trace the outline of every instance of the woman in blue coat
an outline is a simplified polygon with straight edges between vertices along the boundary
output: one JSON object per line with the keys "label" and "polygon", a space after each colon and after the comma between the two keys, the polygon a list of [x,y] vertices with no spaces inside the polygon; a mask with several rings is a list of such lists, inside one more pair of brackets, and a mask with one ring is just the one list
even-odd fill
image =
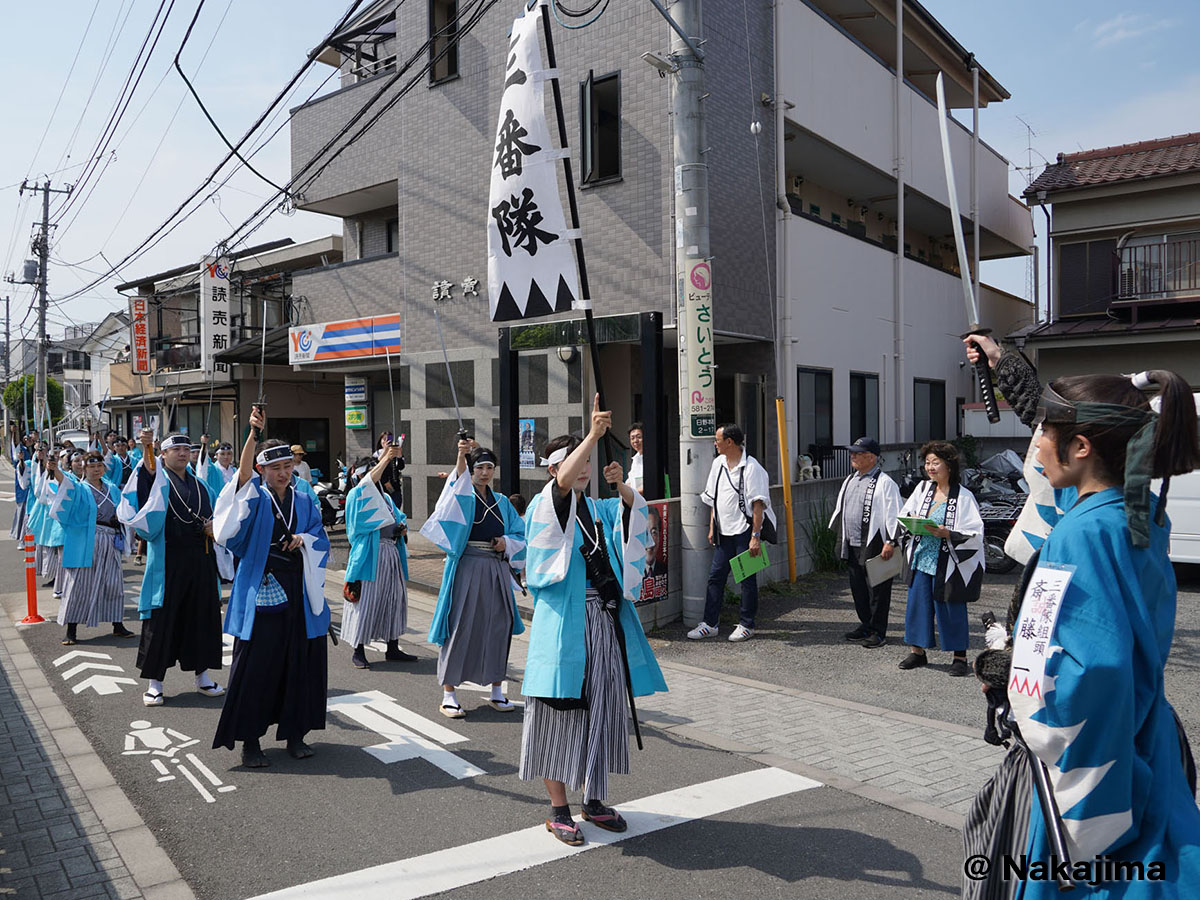
{"label": "woman in blue coat", "polygon": [[[352,665],[363,670],[370,667],[365,655],[365,644],[377,640],[386,641],[386,661],[413,662],[418,658],[399,649],[398,638],[405,633],[407,621],[407,556],[404,542],[407,530],[405,515],[396,506],[391,497],[381,489],[382,481],[393,460],[399,458],[401,447],[388,444],[379,460],[348,493],[346,500],[346,531],[351,547],[345,575],[344,603],[341,624],[341,638],[353,649]],[[375,461],[368,458],[364,466]]]}
{"label": "woman in blue coat", "polygon": [[628,826],[618,812],[605,804],[609,774],[629,772],[627,691],[639,697],[668,689],[632,604],[639,595],[650,535],[646,501],[626,483],[619,463],[610,463],[603,471],[604,480],[619,492],[620,498],[595,501],[585,495],[591,481],[591,454],[611,425],[611,412],[600,410],[598,394],[594,401],[590,431],[586,437],[562,436],[549,442],[545,449],[550,481],[525,512],[529,544],[527,581],[535,602],[522,693],[527,697],[519,773],[522,779],[543,778],[552,806],[545,828],[565,844],[581,845],[585,838],[571,816],[566,789],[583,790],[583,818],[608,831],[621,832]]}
{"label": "woman in blue coat", "polygon": [[420,532],[447,553],[442,584],[428,640],[439,647],[438,678],[444,689],[440,712],[449,718],[465,718],[455,688],[466,681],[492,686],[488,704],[499,712],[511,712],[516,708],[501,692],[508,665],[511,636],[525,631],[515,603],[512,572],[525,566],[525,526],[506,496],[494,494],[489,486],[498,460],[493,452],[466,440],[459,440],[457,466],[448,478],[434,512]]}
{"label": "woman in blue coat", "polygon": [[[1067,878],[1086,883],[1088,897],[1194,898],[1200,879],[1200,819],[1187,772],[1192,757],[1184,733],[1164,693],[1164,672],[1175,628],[1176,580],[1168,555],[1170,524],[1164,512],[1170,478],[1200,467],[1196,414],[1189,385],[1174,373],[1156,370],[1133,376],[1100,375],[1059,378],[1042,392],[1037,460],[1054,490],[1078,495],[1026,568],[1019,614],[1015,618],[1007,696],[1016,744],[970,810],[964,835],[968,855],[991,857],[993,879],[965,884],[964,897],[1057,897],[1055,878],[1019,880],[1003,866],[1004,859],[1019,859],[1061,877],[1059,839],[1073,863]],[[1046,813],[1030,785],[1031,771],[1043,772],[1055,805]],[[1162,414],[1154,414],[1142,390],[1159,387]],[[1151,477],[1164,479],[1161,498],[1150,493]]]}
{"label": "woman in blue coat", "polygon": [[63,578],[63,593],[58,622],[67,625],[63,645],[74,645],[77,641],[77,627],[81,623],[93,628],[103,622],[112,624],[112,634],[121,637],[132,637],[133,633],[124,627],[124,587],[121,563],[125,536],[115,513],[122,499],[117,486],[103,479],[105,464],[100,452],[89,450],[84,459],[85,476],[81,479],[55,468],[51,472],[59,484],[49,513],[63,528],[65,538],[62,562]]}

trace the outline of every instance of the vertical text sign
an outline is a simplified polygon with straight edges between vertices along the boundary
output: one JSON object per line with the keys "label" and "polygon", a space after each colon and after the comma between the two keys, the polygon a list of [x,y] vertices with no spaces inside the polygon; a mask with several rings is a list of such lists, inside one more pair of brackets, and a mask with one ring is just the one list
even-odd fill
{"label": "vertical text sign", "polygon": [[679,321],[683,323],[684,337],[680,349],[686,353],[687,369],[682,401],[688,415],[690,436],[694,438],[715,436],[715,398],[714,351],[712,317],[712,275],[710,262],[703,260],[687,260],[680,292]]}
{"label": "vertical text sign", "polygon": [[130,298],[130,353],[131,373],[135,375],[147,375],[151,373],[148,318],[148,300],[145,296],[135,295]]}
{"label": "vertical text sign", "polygon": [[231,308],[230,285],[230,263],[226,257],[216,259],[206,258],[202,264],[200,283],[200,362],[203,373],[211,379],[215,372],[227,377],[229,369],[228,364],[215,362],[215,355],[229,349]]}

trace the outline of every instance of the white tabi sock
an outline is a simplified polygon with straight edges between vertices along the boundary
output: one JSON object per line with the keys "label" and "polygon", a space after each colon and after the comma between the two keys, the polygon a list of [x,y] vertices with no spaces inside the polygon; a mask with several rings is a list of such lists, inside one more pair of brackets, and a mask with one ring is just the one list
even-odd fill
{"label": "white tabi sock", "polygon": [[502,702],[506,699],[502,691],[502,684],[491,685],[491,694],[490,699],[493,701]]}
{"label": "white tabi sock", "polygon": [[444,690],[443,703],[442,705],[446,706],[459,707],[460,705],[458,701],[454,690]]}
{"label": "white tabi sock", "polygon": [[150,680],[148,692],[151,693],[164,694],[164,689],[163,682],[159,680]]}
{"label": "white tabi sock", "polygon": [[215,683],[211,677],[208,674],[207,670],[203,670],[203,671],[196,673],[195,680],[196,686],[201,688],[213,686]]}

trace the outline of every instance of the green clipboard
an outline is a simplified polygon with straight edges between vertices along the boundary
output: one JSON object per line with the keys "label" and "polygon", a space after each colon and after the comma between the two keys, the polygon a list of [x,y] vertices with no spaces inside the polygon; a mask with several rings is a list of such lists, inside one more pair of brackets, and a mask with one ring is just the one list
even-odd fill
{"label": "green clipboard", "polygon": [[919,536],[931,535],[933,529],[940,527],[939,523],[932,519],[917,517],[898,517],[899,523],[912,534]]}
{"label": "green clipboard", "polygon": [[761,553],[758,557],[751,556],[748,550],[732,558],[730,564],[735,582],[740,582],[769,566],[770,562],[767,551],[767,546],[764,542],[761,546]]}

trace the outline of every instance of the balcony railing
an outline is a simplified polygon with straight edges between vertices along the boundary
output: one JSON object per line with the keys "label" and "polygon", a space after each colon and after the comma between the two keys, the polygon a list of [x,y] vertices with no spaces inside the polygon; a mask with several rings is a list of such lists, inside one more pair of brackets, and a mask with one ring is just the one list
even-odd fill
{"label": "balcony railing", "polygon": [[1200,297],[1200,238],[1189,238],[1157,243],[1123,247],[1120,254],[1117,297],[1118,301],[1144,300],[1168,300]]}
{"label": "balcony railing", "polygon": [[199,336],[189,336],[185,337],[163,338],[155,339],[153,346],[156,369],[169,368],[194,368],[199,366],[200,362]]}

